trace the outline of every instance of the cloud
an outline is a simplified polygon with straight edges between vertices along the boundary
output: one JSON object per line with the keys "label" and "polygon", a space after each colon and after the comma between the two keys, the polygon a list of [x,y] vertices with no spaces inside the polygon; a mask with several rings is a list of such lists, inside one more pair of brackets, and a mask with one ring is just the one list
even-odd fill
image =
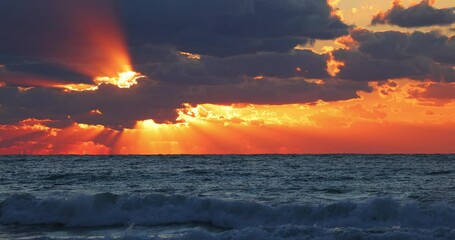
{"label": "cloud", "polygon": [[[74,124],[64,129],[64,130],[47,126],[53,121],[49,120],[25,119],[14,125],[0,125],[0,152],[3,154],[107,154],[111,152],[110,148],[105,145],[112,145],[112,139],[118,138],[119,132],[114,131],[98,126],[85,126]],[[105,135],[111,136],[110,140]],[[99,137],[94,137],[95,134]]]}
{"label": "cloud", "polygon": [[320,55],[308,50],[302,51],[298,50],[286,53],[262,53],[220,58],[221,57],[202,56],[200,60],[188,59],[182,55],[175,58],[174,61],[154,62],[135,65],[135,69],[155,80],[159,82],[164,82],[168,84],[199,85],[215,85],[231,83],[239,83],[248,78],[253,78],[257,76],[261,76],[284,79],[293,77],[322,79],[329,76],[326,70],[327,55]]}
{"label": "cloud", "polygon": [[417,4],[406,8],[402,5],[400,1],[395,0],[391,9],[390,9],[385,12],[381,12],[374,16],[373,17],[371,22],[373,25],[380,24],[385,24],[396,25],[402,27],[421,27],[437,25],[449,25],[455,22],[455,8],[435,9],[431,4],[430,0],[424,0]]}
{"label": "cloud", "polygon": [[[26,75],[31,78],[34,76],[41,78],[52,80],[62,83],[76,83],[93,84],[93,79],[89,76],[88,76],[67,68],[59,64],[48,63],[44,62],[37,62],[33,63],[27,62],[21,63],[4,65],[4,71],[0,75],[1,76],[21,74],[23,78],[25,74]],[[5,77],[6,84],[8,83],[9,77]]]}
{"label": "cloud", "polygon": [[440,81],[452,82],[455,81],[455,70],[447,66],[443,66],[430,60],[422,58],[411,58],[402,60],[396,59],[386,59],[374,58],[364,53],[357,51],[345,50],[341,49],[334,52],[336,58],[344,62],[344,66],[340,67],[340,73],[336,76],[342,79],[360,81],[379,81],[391,79],[406,78],[417,80]]}
{"label": "cloud", "polygon": [[444,36],[434,32],[428,33],[417,32],[411,33],[405,33],[393,31],[379,32],[373,32],[362,29],[356,29],[351,32],[351,37],[355,43],[350,49],[341,49],[334,51],[333,54],[337,60],[344,62],[344,66],[340,67],[340,73],[336,76],[344,79],[362,81],[377,81],[401,78],[409,78],[417,80],[427,80],[434,81],[451,82],[455,81],[455,71],[452,67],[455,63],[455,38]]}
{"label": "cloud", "polygon": [[[133,127],[137,120],[152,119],[158,122],[175,121],[177,115],[176,110],[184,103],[196,104],[205,103],[231,104],[236,103],[281,104],[288,103],[308,103],[320,100],[332,101],[356,98],[358,90],[370,91],[367,83],[330,81],[326,69],[327,55],[306,51],[293,50],[295,46],[313,44],[316,39],[334,39],[348,33],[349,26],[332,14],[333,8],[325,1],[301,0],[193,0],[189,1],[173,0],[70,0],[63,2],[59,0],[36,1],[20,0],[0,0],[0,22],[9,23],[0,25],[0,32],[5,33],[0,40],[0,64],[4,65],[0,77],[7,85],[0,88],[0,123],[17,122],[27,118],[52,119],[54,125],[67,126],[73,122],[101,124],[115,128]],[[149,77],[140,80],[139,84],[129,89],[121,89],[103,84],[96,91],[72,92],[51,88],[68,84],[91,84],[104,65],[109,65],[126,49],[130,53],[133,69]],[[190,59],[179,52],[199,54],[200,60]],[[313,79],[326,79],[325,84],[309,82]],[[17,88],[35,86],[31,89]]]}
{"label": "cloud", "polygon": [[[176,110],[185,102],[193,105],[206,103],[221,104],[245,103],[277,105],[282,104],[311,103],[319,100],[330,101],[358,98],[357,91],[371,91],[367,83],[331,80],[326,70],[326,62],[329,57],[325,54],[318,54],[308,50],[295,50],[285,53],[275,53],[271,52],[224,57],[219,57],[202,55],[199,59],[188,59],[186,55],[178,53],[174,48],[156,47],[149,48],[150,61],[145,54],[137,57],[141,59],[138,64],[134,65],[135,69],[148,76],[130,89],[123,89],[103,84],[95,91],[71,92],[43,87],[36,87],[25,91],[9,86],[0,88],[0,123],[14,123],[27,118],[49,119],[56,120],[51,124],[66,127],[74,122],[92,124],[99,124],[117,129],[130,128],[139,120],[152,119],[158,122],[172,122],[176,120],[177,114]],[[44,69],[37,68],[42,72],[43,77],[52,75]],[[25,66],[17,71],[33,72]],[[28,86],[25,81],[15,86]],[[325,79],[324,83],[311,81]]]}
{"label": "cloud", "polygon": [[442,106],[448,103],[455,101],[455,83],[433,83],[425,82],[427,83],[416,84],[411,87],[408,91],[410,97],[418,100],[421,104],[435,106]]}
{"label": "cloud", "polygon": [[359,29],[351,32],[352,39],[360,44],[359,49],[360,51],[376,58],[391,59],[403,60],[404,59],[422,57],[431,59],[439,63],[452,65],[455,64],[455,36],[450,37],[434,32],[427,33],[416,31],[412,33],[406,33],[394,31],[377,32],[373,32],[366,30]]}
{"label": "cloud", "polygon": [[[142,81],[136,86],[130,89],[121,89],[107,85],[101,85],[97,91],[75,92],[63,92],[57,89],[35,88],[25,91],[21,91],[14,87],[0,87],[0,123],[4,124],[16,122],[27,118],[50,119],[64,122],[71,121],[80,123],[99,124],[118,129],[133,127],[137,120],[153,119],[158,122],[174,122],[177,116],[176,109],[180,108],[184,102],[192,105],[205,103],[222,104],[244,103],[277,105],[278,104],[310,103],[318,100],[333,101],[357,98],[357,91],[371,91],[367,83],[358,83],[347,81],[327,81],[324,85],[307,82],[302,79],[263,79],[259,80],[249,79],[238,83],[229,83],[214,85],[203,85],[195,86],[168,84],[164,83],[152,84],[150,80]],[[94,109],[99,110],[100,114],[92,114]]]}
{"label": "cloud", "polygon": [[[101,5],[107,1],[95,0],[68,1],[64,4],[59,0],[49,0],[48,5],[33,1],[25,5],[25,0],[0,0],[0,21],[11,23],[0,26],[1,31],[11,30],[11,35],[0,39],[0,64],[4,65],[0,74],[1,81],[7,85],[0,87],[0,124],[15,123],[27,118],[52,119],[48,126],[65,127],[75,123],[99,124],[117,129],[132,128],[138,120],[153,119],[157,122],[176,122],[177,111],[185,102],[193,105],[207,103],[228,105],[238,103],[278,105],[282,104],[311,103],[321,100],[334,101],[358,98],[357,91],[371,91],[368,81],[377,81],[399,78],[454,82],[454,39],[434,33],[417,33],[410,34],[394,32],[375,33],[362,30],[352,30],[351,37],[356,43],[356,48],[335,50],[333,56],[344,63],[335,79],[327,73],[327,61],[332,57],[328,54],[320,54],[307,50],[293,50],[296,44],[310,44],[316,39],[331,39],[347,34],[348,26],[332,15],[332,8],[324,1],[300,0],[194,0],[190,1],[166,0],[108,1],[118,8],[119,25],[123,26],[133,69],[147,76],[129,89],[120,89],[116,86],[101,84],[97,90],[92,91],[74,92],[51,88],[63,84],[92,84],[93,76],[79,70],[104,65],[97,56],[105,49],[99,44],[91,45],[97,36],[89,39],[77,35],[86,32],[77,28],[73,33],[67,26],[79,26],[66,19],[67,8],[78,6],[92,6],[97,10],[102,11]],[[101,43],[110,43],[101,35]],[[188,58],[189,54],[198,54],[196,58]],[[36,35],[36,45],[31,39]],[[17,88],[35,86],[30,89]]]}
{"label": "cloud", "polygon": [[[331,15],[332,9],[325,1],[301,0],[194,0],[190,1],[170,0],[114,0],[110,1],[96,0],[69,0],[64,3],[58,0],[48,0],[44,2],[21,0],[0,0],[0,22],[8,23],[0,26],[0,32],[5,33],[0,40],[0,53],[21,54],[38,56],[74,58],[81,52],[95,54],[98,50],[92,46],[94,41],[86,35],[96,35],[98,28],[104,29],[108,34],[114,32],[105,30],[114,26],[104,23],[105,19],[115,22],[113,15],[117,15],[119,19],[118,25],[122,26],[130,48],[145,48],[150,45],[160,45],[173,46],[176,50],[214,56],[230,56],[260,52],[289,52],[295,45],[311,43],[315,39],[332,39],[348,33],[348,26],[339,19]],[[117,13],[106,13],[111,9],[115,9]]]}
{"label": "cloud", "polygon": [[331,15],[332,8],[324,1],[300,0],[284,0],[280,1],[268,0],[198,0],[190,1],[168,0],[141,0],[135,1],[117,0],[130,44],[134,46],[143,46],[149,44],[165,44],[175,46],[178,50],[214,56],[229,56],[259,52],[287,52],[299,43],[307,43],[314,39],[332,39],[347,34],[348,26],[339,19]]}

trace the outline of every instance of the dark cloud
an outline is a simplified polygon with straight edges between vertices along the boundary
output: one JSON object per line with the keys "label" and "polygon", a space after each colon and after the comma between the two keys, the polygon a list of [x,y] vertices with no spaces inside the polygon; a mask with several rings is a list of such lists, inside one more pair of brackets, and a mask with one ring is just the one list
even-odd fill
{"label": "dark cloud", "polygon": [[451,82],[455,81],[455,71],[452,67],[455,63],[455,38],[444,36],[434,32],[430,33],[415,32],[410,34],[406,33],[392,31],[380,32],[371,32],[367,30],[358,29],[351,32],[351,36],[357,45],[351,49],[341,49],[334,52],[336,59],[343,61],[345,65],[342,67],[338,77],[345,79],[360,81],[374,81],[401,78],[409,78],[417,80],[426,80]]}
{"label": "dark cloud", "polygon": [[[101,45],[109,44],[109,39],[101,35],[112,32],[108,30],[98,31],[112,27],[106,21],[121,28],[126,39],[135,69],[142,72],[157,81],[185,85],[239,83],[245,77],[253,77],[259,75],[281,78],[299,77],[316,78],[327,77],[325,66],[326,57],[308,52],[288,54],[298,44],[312,44],[317,39],[332,39],[348,33],[348,26],[331,14],[332,8],[324,1],[302,0],[140,0],[70,0],[66,1],[54,0],[33,1],[23,0],[0,0],[0,28],[0,32],[6,33],[0,39],[0,64],[5,65],[2,75],[2,80],[11,85],[26,86],[41,86],[46,84],[33,84],[33,79],[45,79],[60,83],[91,83],[85,72],[81,73],[76,72],[88,69],[95,63],[94,69],[98,69],[105,60],[102,55],[105,48],[97,44],[98,38],[104,39]],[[179,51],[191,52],[204,55],[200,61],[187,60],[180,55]],[[19,81],[21,77],[29,80]],[[297,66],[302,70],[296,71]]]}
{"label": "dark cloud", "polygon": [[396,25],[402,27],[421,27],[437,25],[449,25],[455,22],[455,8],[437,9],[432,6],[431,5],[429,0],[424,0],[419,3],[408,8],[406,8],[399,2],[394,2],[393,7],[385,12],[382,12],[374,16],[373,17],[371,22],[373,25],[378,24],[387,24]]}
{"label": "dark cloud", "polygon": [[141,0],[135,1],[117,0],[123,19],[129,42],[134,46],[140,46],[151,43],[171,45],[175,46],[178,50],[216,56],[228,56],[253,53],[262,51],[275,52],[287,52],[299,43],[305,44],[312,41],[308,39],[332,39],[342,35],[347,34],[348,26],[335,17],[331,16],[331,9],[325,1],[301,0],[283,0],[279,1],[271,0],[193,0],[189,1],[171,0]]}
{"label": "dark cloud", "polygon": [[[34,57],[55,57],[73,59],[81,53],[87,54],[91,52],[96,53],[96,49],[83,33],[87,33],[87,31],[82,29],[79,24],[85,20],[83,12],[77,12],[84,1],[68,1],[48,0],[38,1],[16,0],[0,0],[0,31],[3,35],[0,39],[0,54],[5,56],[5,54]],[[95,0],[84,9],[96,12],[102,12],[102,6],[98,6],[100,1]],[[86,26],[87,30],[92,26]]]}
{"label": "dark cloud", "polygon": [[[0,87],[1,123],[16,122],[26,118],[52,119],[54,124],[66,125],[75,122],[101,124],[115,128],[132,127],[137,120],[153,119],[159,122],[176,121],[176,110],[184,103],[196,104],[207,103],[221,104],[244,103],[271,104],[309,103],[319,100],[333,101],[355,98],[359,90],[371,90],[366,83],[330,81],[326,69],[327,56],[308,51],[293,50],[297,44],[311,44],[317,39],[332,39],[348,33],[348,26],[331,14],[332,9],[325,1],[303,0],[129,0],[47,0],[39,1],[17,0],[0,0],[0,23],[0,32],[9,32],[7,36],[0,38],[0,64],[4,65],[1,77],[7,83],[7,87]],[[103,62],[100,57],[111,39],[101,35],[111,33],[106,28],[113,27],[104,21],[114,21],[107,12],[117,9],[118,24],[124,31],[128,50],[131,54],[134,69],[144,74],[149,78],[139,80],[139,84],[129,89],[120,89],[112,85],[101,85],[97,91],[71,92],[48,88],[49,84],[30,84],[38,78],[60,83],[91,83],[92,80],[77,71]],[[201,54],[200,60],[189,59],[179,51]],[[326,84],[322,85],[305,81],[305,79],[326,79]],[[24,90],[12,86],[37,87]],[[97,43],[98,37],[103,40],[101,45]]]}
{"label": "dark cloud", "polygon": [[453,84],[438,84],[432,83],[430,84],[423,84],[417,85],[412,89],[409,91],[409,95],[414,98],[425,100],[431,99],[429,100],[450,101],[454,101],[455,99],[455,85]]}
{"label": "dark cloud", "polygon": [[[328,81],[322,85],[299,80],[282,80],[264,78],[260,80],[246,80],[237,84],[229,84],[192,86],[161,84],[157,84],[147,80],[130,89],[121,89],[108,85],[102,85],[98,91],[74,92],[63,92],[55,89],[35,88],[25,91],[20,91],[16,88],[10,87],[0,87],[0,106],[1,123],[11,123],[27,118],[49,119],[63,121],[67,121],[69,115],[71,120],[82,123],[102,124],[115,128],[132,127],[136,120],[153,119],[158,122],[175,121],[177,115],[175,110],[181,107],[182,103],[199,104],[205,103],[222,104],[244,103],[263,104],[279,104],[310,103],[318,100],[333,101],[356,98],[358,90],[371,91],[367,83],[358,83],[347,81]],[[92,110],[99,110],[102,114],[91,113]]]}
{"label": "dark cloud", "polygon": [[[176,110],[184,103],[197,104],[209,103],[218,104],[250,103],[255,104],[282,104],[311,103],[319,100],[334,101],[356,98],[358,91],[371,91],[368,82],[405,77],[438,81],[454,81],[453,39],[433,33],[419,33],[409,34],[393,32],[375,33],[357,30],[351,32],[351,36],[358,44],[357,48],[334,51],[334,56],[345,63],[336,79],[329,76],[326,69],[330,55],[292,49],[298,44],[311,44],[316,39],[332,39],[347,33],[349,27],[331,15],[331,9],[325,1],[303,0],[122,0],[81,0],[75,1],[47,0],[40,1],[16,0],[0,0],[0,24],[0,31],[12,33],[0,40],[0,80],[7,83],[7,87],[0,87],[0,123],[13,123],[27,118],[50,119],[55,126],[67,126],[74,122],[105,125],[117,129],[134,126],[137,120],[153,119],[158,122],[175,121],[177,116]],[[72,12],[60,10],[80,6],[93,6],[96,11],[102,11],[103,4],[110,4],[118,9],[119,18],[124,30],[134,69],[148,76],[130,89],[121,89],[116,86],[103,84],[96,91],[72,92],[43,87],[37,87],[26,90],[12,86],[48,86],[28,83],[35,77],[64,84],[71,83],[92,83],[92,79],[77,71],[95,64],[99,67],[104,61],[92,61],[105,50],[102,45],[94,45],[82,33],[90,35],[91,31],[68,28],[74,24],[64,17]],[[190,59],[179,51],[200,54],[199,59]],[[323,80],[324,84],[318,84],[309,80]],[[31,80],[25,82],[25,76],[29,76]]]}
{"label": "dark cloud", "polygon": [[359,50],[373,57],[378,58],[401,60],[411,58],[422,57],[429,58],[439,63],[455,65],[455,36],[450,37],[434,32],[426,33],[417,31],[410,34],[395,31],[377,32],[371,32],[367,30],[355,30],[351,32],[351,37],[360,44]]}
{"label": "dark cloud", "polygon": [[332,8],[325,1],[303,0],[150,0],[69,0],[65,1],[55,0],[34,1],[22,0],[0,0],[0,23],[0,32],[4,33],[0,39],[0,53],[22,54],[35,56],[66,57],[76,56],[81,52],[98,52],[84,35],[96,31],[95,27],[106,28],[103,20],[116,21],[109,11],[115,8],[129,45],[134,48],[144,48],[150,45],[161,45],[172,46],[178,50],[216,56],[229,56],[262,52],[286,52],[292,49],[295,45],[311,43],[315,39],[332,39],[348,33],[348,26],[339,19],[331,15]]}
{"label": "dark cloud", "polygon": [[417,80],[444,81],[455,82],[455,70],[447,66],[443,66],[428,59],[422,58],[394,59],[386,59],[374,58],[364,53],[358,51],[344,50],[338,50],[334,52],[334,56],[345,63],[337,77],[339,78],[360,81],[377,81],[401,78],[409,78]]}
{"label": "dark cloud", "polygon": [[200,60],[192,60],[180,55],[173,61],[167,62],[136,65],[135,69],[157,81],[176,84],[193,85],[215,85],[231,83],[238,83],[244,80],[244,78],[252,78],[258,76],[262,76],[278,78],[290,78],[295,77],[316,78],[321,79],[329,76],[326,70],[326,66],[327,56],[317,54],[311,51],[301,51],[297,50],[289,53],[262,53],[251,55],[243,55],[223,58],[206,56],[202,56]]}
{"label": "dark cloud", "polygon": [[[89,84],[93,83],[93,79],[90,77],[67,68],[59,64],[49,63],[44,62],[30,63],[24,62],[26,63],[10,64],[4,65],[4,69],[3,74],[13,74],[17,73],[24,74],[31,76],[35,75],[45,79],[54,80],[63,83],[82,83]],[[8,77],[4,80],[8,83]],[[0,77],[2,74],[0,72]]]}
{"label": "dark cloud", "polygon": [[204,103],[226,104],[239,103],[268,104],[275,104],[310,103],[318,100],[331,101],[336,101],[344,99],[358,98],[356,91],[371,91],[367,84],[359,84],[354,82],[338,81],[329,81],[325,84],[321,85],[300,80],[291,80],[287,81],[268,79],[260,80],[246,81],[236,85],[221,85],[209,87],[196,87],[190,88],[190,92],[184,94],[190,97],[188,102],[193,104]]}

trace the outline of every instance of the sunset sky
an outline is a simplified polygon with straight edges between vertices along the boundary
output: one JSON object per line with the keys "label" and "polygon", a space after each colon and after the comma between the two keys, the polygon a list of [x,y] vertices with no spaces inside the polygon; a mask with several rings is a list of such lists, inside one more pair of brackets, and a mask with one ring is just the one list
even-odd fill
{"label": "sunset sky", "polygon": [[408,1],[344,0],[206,0],[0,0],[0,154],[215,154],[302,153],[455,153],[455,0]]}

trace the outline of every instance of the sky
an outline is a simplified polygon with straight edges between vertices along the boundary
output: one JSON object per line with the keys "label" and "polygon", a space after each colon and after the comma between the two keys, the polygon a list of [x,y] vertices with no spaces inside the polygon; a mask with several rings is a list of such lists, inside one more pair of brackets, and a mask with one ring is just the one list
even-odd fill
{"label": "sky", "polygon": [[451,0],[398,1],[354,0],[41,0],[0,0],[0,154],[169,154],[358,153],[455,153],[455,3]]}

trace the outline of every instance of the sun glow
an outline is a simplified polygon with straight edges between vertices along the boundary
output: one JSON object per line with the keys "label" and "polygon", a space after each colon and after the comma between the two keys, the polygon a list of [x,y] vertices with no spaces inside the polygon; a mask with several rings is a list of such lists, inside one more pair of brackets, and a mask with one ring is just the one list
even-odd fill
{"label": "sun glow", "polygon": [[129,88],[138,83],[137,80],[141,78],[144,78],[145,76],[133,71],[125,71],[127,72],[118,73],[118,77],[96,77],[94,81],[95,81],[95,83],[99,85],[104,84],[110,84],[118,86],[120,88]]}
{"label": "sun glow", "polygon": [[[110,84],[118,86],[120,88],[129,88],[137,83],[137,79],[145,77],[134,71],[132,66],[132,62],[129,54],[125,36],[121,28],[117,11],[114,4],[101,4],[97,1],[73,1],[69,3],[56,1],[54,4],[64,18],[62,20],[70,31],[67,43],[61,46],[56,46],[53,48],[57,55],[62,53],[63,57],[59,58],[59,63],[70,69],[93,79],[93,84],[70,84],[55,86],[51,86],[65,89],[67,91],[93,91],[98,89],[99,85],[104,84]],[[70,45],[83,45],[83,48],[72,49]],[[71,39],[78,39],[74,41]]]}
{"label": "sun glow", "polygon": [[54,87],[59,88],[63,88],[66,92],[75,91],[94,91],[98,89],[98,86],[89,84],[66,84],[64,85],[54,85]]}
{"label": "sun glow", "polygon": [[129,88],[137,84],[139,79],[145,78],[145,76],[133,71],[127,71],[125,72],[118,73],[116,77],[106,77],[108,76],[101,77],[97,77],[93,80],[95,84],[77,84],[53,85],[53,87],[66,89],[64,91],[94,91],[98,90],[99,86],[103,84],[109,84],[117,86],[119,88]]}
{"label": "sun glow", "polygon": [[[99,4],[95,1],[84,1],[82,2],[76,2],[69,4],[59,4],[61,9],[68,17],[68,24],[72,30],[72,34],[79,36],[80,40],[87,45],[86,51],[76,52],[71,54],[72,58],[68,60],[73,63],[81,63],[68,65],[73,69],[94,78],[101,76],[114,76],[119,72],[126,72],[131,71],[131,60],[127,49],[125,37],[118,19],[117,13],[113,4]],[[71,51],[69,48],[63,51]]]}

